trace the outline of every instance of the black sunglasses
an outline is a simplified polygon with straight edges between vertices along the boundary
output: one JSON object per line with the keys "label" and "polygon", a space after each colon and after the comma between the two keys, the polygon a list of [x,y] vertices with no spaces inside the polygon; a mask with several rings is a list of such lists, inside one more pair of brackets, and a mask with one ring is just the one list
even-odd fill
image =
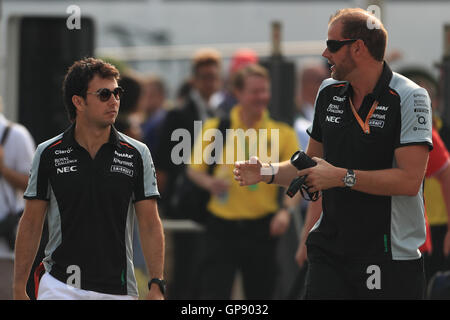
{"label": "black sunglasses", "polygon": [[89,94],[94,94],[103,102],[105,102],[109,100],[111,96],[111,94],[113,94],[116,100],[120,100],[124,92],[124,89],[121,87],[116,87],[115,89],[111,91],[111,90],[107,88],[103,88],[99,89],[95,92],[86,92]]}
{"label": "black sunglasses", "polygon": [[359,39],[346,39],[344,40],[327,40],[326,43],[328,50],[332,53],[334,53],[340,50],[340,48],[347,44],[353,43],[354,42],[358,40]]}

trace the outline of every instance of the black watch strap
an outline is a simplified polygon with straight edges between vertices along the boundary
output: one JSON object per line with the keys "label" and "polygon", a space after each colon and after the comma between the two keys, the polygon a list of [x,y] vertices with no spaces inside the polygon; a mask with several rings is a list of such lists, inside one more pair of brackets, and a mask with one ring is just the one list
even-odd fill
{"label": "black watch strap", "polygon": [[162,294],[165,295],[166,287],[166,281],[162,279],[156,278],[152,278],[148,283],[148,289],[150,290],[151,285],[154,283],[158,285]]}

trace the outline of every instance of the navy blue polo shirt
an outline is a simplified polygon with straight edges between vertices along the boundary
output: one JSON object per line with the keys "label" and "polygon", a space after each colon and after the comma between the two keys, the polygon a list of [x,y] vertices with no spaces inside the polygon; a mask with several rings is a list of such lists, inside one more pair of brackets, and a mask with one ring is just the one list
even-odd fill
{"label": "navy blue polo shirt", "polygon": [[159,197],[155,171],[149,150],[145,145],[119,132],[112,126],[109,141],[101,146],[93,160],[90,155],[74,138],[75,123],[67,131],[39,145],[34,158],[28,187],[24,195],[25,199],[38,199],[49,201],[47,215],[49,230],[49,241],[46,247],[44,263],[47,272],[62,282],[67,282],[73,271],[74,265],[80,272],[81,289],[111,294],[138,296],[133,266],[132,249],[132,241],[134,222],[134,202]]}

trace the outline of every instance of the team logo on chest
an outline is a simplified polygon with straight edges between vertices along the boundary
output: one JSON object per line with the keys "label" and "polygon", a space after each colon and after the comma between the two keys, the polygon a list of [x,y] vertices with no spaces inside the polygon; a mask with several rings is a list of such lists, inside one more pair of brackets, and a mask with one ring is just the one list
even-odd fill
{"label": "team logo on chest", "polygon": [[119,152],[115,150],[114,152],[113,163],[110,168],[110,172],[124,174],[130,177],[133,177],[134,173],[133,169],[134,165],[132,160],[134,156],[134,154],[130,154],[125,152]]}
{"label": "team logo on chest", "polygon": [[73,172],[77,172],[77,166],[75,165],[71,166],[69,166],[59,167],[57,169],[57,174],[61,174]]}
{"label": "team logo on chest", "polygon": [[375,111],[372,115],[368,123],[370,127],[384,128],[386,117],[386,113],[390,107],[386,106],[378,105],[375,110]]}
{"label": "team logo on chest", "polygon": [[346,98],[345,96],[343,97],[337,96],[333,96],[333,100],[328,106],[326,110],[327,112],[325,120],[327,122],[335,123],[337,124],[341,123],[342,117],[344,113],[343,105],[341,105],[345,102]]}
{"label": "team logo on chest", "polygon": [[328,115],[326,117],[326,122],[330,122],[339,124],[341,120],[341,117],[334,116]]}

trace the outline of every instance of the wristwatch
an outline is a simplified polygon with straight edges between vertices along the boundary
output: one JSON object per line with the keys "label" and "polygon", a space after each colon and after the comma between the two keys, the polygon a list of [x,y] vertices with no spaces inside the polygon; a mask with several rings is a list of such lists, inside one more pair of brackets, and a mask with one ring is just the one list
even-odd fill
{"label": "wristwatch", "polygon": [[353,170],[352,169],[348,169],[346,174],[343,179],[343,180],[345,187],[350,188],[354,186],[356,182],[356,176]]}
{"label": "wristwatch", "polygon": [[166,287],[166,281],[162,279],[156,278],[152,278],[148,283],[148,289],[150,290],[152,283],[156,283],[159,287],[162,294],[165,295]]}

